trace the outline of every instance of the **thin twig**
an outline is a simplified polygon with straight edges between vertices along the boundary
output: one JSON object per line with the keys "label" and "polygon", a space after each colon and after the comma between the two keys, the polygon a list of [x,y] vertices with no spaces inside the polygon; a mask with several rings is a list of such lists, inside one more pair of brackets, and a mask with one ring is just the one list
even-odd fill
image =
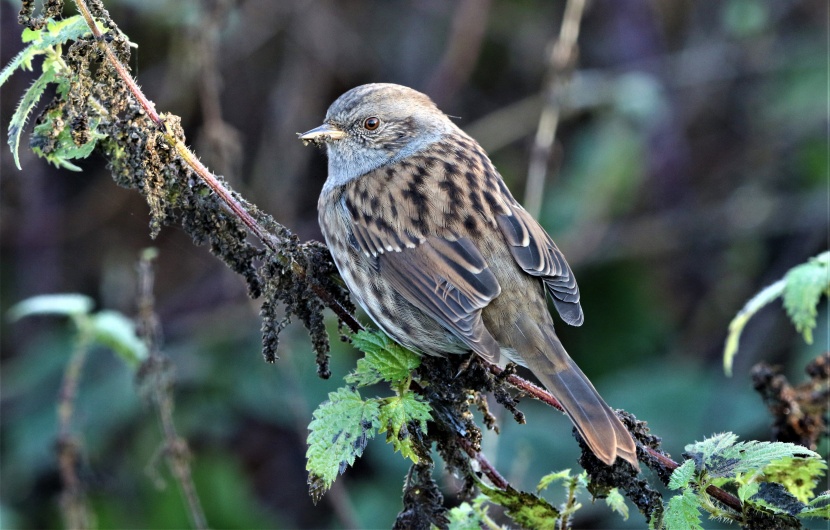
{"label": "thin twig", "polygon": [[533,217],[538,217],[541,208],[548,163],[558,124],[561,107],[561,101],[565,86],[577,56],[577,47],[576,42],[579,34],[580,24],[586,0],[568,0],[565,10],[558,39],[551,49],[549,57],[549,72],[545,90],[545,105],[540,118],[532,149],[525,192],[524,206]]}
{"label": "thin twig", "polygon": [[152,261],[155,256],[155,251],[145,251],[139,263],[138,295],[139,317],[142,337],[150,352],[150,356],[141,367],[146,369],[144,375],[149,377],[151,400],[156,409],[164,437],[164,453],[169,467],[179,486],[188,508],[189,516],[194,527],[201,530],[207,528],[207,520],[193,481],[189,462],[191,454],[186,440],[178,435],[173,418],[173,401],[171,396],[172,376],[168,373],[171,369],[168,365],[169,361],[164,357],[160,350],[161,331],[157,316],[154,309],[155,305],[153,292],[154,276]]}
{"label": "thin twig", "polygon": [[81,481],[77,474],[77,464],[80,447],[78,442],[72,434],[71,428],[78,386],[83,366],[86,360],[90,345],[90,334],[81,322],[75,322],[78,324],[79,336],[73,353],[65,370],[59,393],[57,411],[59,427],[56,447],[61,478],[63,485],[63,491],[61,495],[61,510],[67,528],[85,529],[92,527],[89,508]]}

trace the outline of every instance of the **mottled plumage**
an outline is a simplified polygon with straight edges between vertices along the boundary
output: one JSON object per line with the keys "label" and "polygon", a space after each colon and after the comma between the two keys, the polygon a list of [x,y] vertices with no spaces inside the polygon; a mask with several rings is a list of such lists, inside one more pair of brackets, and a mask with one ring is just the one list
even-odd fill
{"label": "mottled plumage", "polygon": [[565,258],[542,227],[517,203],[483,149],[441,112],[427,96],[409,88],[391,84],[369,84],[348,91],[330,106],[323,125],[300,136],[303,140],[327,145],[329,174],[318,203],[320,225],[339,270],[355,298],[378,326],[400,343],[425,354],[436,355],[473,351],[488,361],[503,364],[510,359],[528,367],[559,400],[594,453],[609,465],[619,456],[637,466],[634,440],[569,356],[557,338],[546,302],[546,290],[563,320],[575,326],[583,322],[577,284]]}

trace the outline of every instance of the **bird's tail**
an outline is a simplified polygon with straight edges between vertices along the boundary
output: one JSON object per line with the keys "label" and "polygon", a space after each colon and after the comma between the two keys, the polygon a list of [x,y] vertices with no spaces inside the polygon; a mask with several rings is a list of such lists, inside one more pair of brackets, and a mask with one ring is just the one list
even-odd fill
{"label": "bird's tail", "polygon": [[537,325],[531,321],[517,323],[521,329],[525,339],[529,339],[529,347],[520,349],[521,356],[531,370],[543,384],[559,401],[582,437],[593,452],[600,460],[611,466],[618,456],[631,463],[635,469],[639,469],[636,453],[636,446],[632,436],[594,388],[592,384],[568,354],[551,327]]}

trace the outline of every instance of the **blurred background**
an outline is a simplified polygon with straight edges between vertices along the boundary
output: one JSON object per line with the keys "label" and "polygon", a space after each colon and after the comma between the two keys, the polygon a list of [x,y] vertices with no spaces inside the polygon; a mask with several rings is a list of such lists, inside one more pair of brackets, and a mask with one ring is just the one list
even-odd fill
{"label": "blurred background", "polygon": [[[562,97],[562,111],[539,217],[567,257],[579,280],[587,322],[580,328],[558,327],[564,344],[607,400],[647,421],[676,460],[688,443],[727,429],[746,439],[769,439],[769,417],[747,374],[761,360],[781,365],[794,383],[802,381],[805,362],[828,349],[826,301],[822,306],[814,345],[806,346],[776,301],[746,327],[732,378],[723,375],[721,354],[728,323],[749,297],[828,246],[828,3],[824,0],[590,0],[581,22],[577,65]],[[211,526],[217,528],[389,528],[401,507],[400,494],[408,464],[380,439],[372,440],[365,454],[315,509],[307,493],[304,463],[306,428],[314,408],[340,385],[357,358],[352,349],[334,339],[331,380],[318,380],[307,335],[300,325],[288,326],[276,365],[262,362],[257,301],[248,300],[243,281],[174,226],[150,240],[148,206],[137,193],[116,187],[97,154],[82,162],[83,173],[55,170],[22,146],[19,172],[6,148],[0,149],[0,282],[2,386],[0,396],[0,514],[3,528],[61,527],[58,501],[61,489],[55,453],[57,392],[75,338],[71,326],[61,319],[31,318],[12,324],[4,317],[11,304],[37,294],[75,292],[92,296],[100,307],[136,314],[136,257],[147,245],[159,247],[155,295],[165,337],[164,350],[176,367],[175,420],[193,450],[193,475]],[[160,111],[181,115],[188,140],[205,163],[246,197],[305,239],[320,239],[315,203],[326,174],[325,154],[298,141],[295,134],[319,125],[329,104],[346,89],[367,82],[396,82],[425,91],[487,150],[517,198],[523,198],[531,150],[549,77],[548,55],[562,23],[564,0],[497,1],[104,0],[114,20],[136,45],[130,65],[141,86]],[[81,476],[100,528],[181,528],[189,525],[182,497],[158,453],[163,438],[153,411],[138,396],[131,371],[109,351],[93,350],[81,377],[73,433],[82,441]],[[525,399],[528,425],[517,425],[500,411],[503,434],[485,438],[485,452],[515,486],[531,491],[544,473],[575,466],[578,453],[567,419]],[[645,527],[635,508],[627,523],[585,497],[577,528]],[[17,1],[1,0],[2,64],[21,50]],[[1,106],[3,131],[32,75],[16,74],[3,88]],[[456,482],[437,470],[448,504],[455,505]],[[548,496],[555,504],[565,499],[555,488]]]}

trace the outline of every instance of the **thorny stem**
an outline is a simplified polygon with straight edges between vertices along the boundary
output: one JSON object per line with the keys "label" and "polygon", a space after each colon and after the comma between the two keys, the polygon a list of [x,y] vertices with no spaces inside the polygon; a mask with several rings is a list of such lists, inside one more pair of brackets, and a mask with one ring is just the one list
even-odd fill
{"label": "thorny stem", "polygon": [[509,483],[498,471],[481,452],[476,451],[470,442],[466,438],[459,436],[457,439],[458,444],[463,448],[468,455],[478,463],[483,474],[488,477],[492,484],[499,489],[504,490],[509,486]]}
{"label": "thorny stem", "polygon": [[[272,251],[278,251],[278,240],[264,229],[184,144],[175,137],[168,124],[156,111],[152,102],[148,100],[104,39],[89,10],[85,0],[73,0],[81,13],[103,52],[129,90],[156,126],[165,131],[162,136],[168,143],[191,168],[220,198],[235,215]],[[568,0],[559,39],[551,56],[551,65],[555,72],[561,74],[573,57],[585,0]],[[543,112],[534,150],[539,149],[544,156],[536,155],[539,160],[546,160],[555,134],[559,108],[549,104]],[[322,287],[310,280],[309,285],[316,295],[354,332],[362,330],[362,325]],[[497,488],[505,489],[509,484],[481,453],[474,450],[466,439],[459,437],[458,441],[468,454],[478,462],[483,472]],[[518,389],[559,410],[563,410],[561,405],[550,393],[515,375],[510,375],[506,379]],[[741,511],[741,504],[738,498],[715,486],[710,486],[706,491],[719,501],[736,510]],[[680,465],[650,448],[642,448],[669,469],[676,469]],[[298,263],[292,263],[292,268],[300,278],[308,280],[306,272]],[[503,369],[488,363],[488,369],[497,376]],[[540,178],[529,176],[528,189],[539,184],[530,184]],[[545,167],[542,167],[541,185],[543,188]],[[546,118],[544,112],[553,113]],[[542,197],[538,191],[534,197]],[[534,212],[529,206],[527,211]]]}
{"label": "thorny stem", "polygon": [[[251,231],[260,241],[272,251],[277,252],[279,247],[279,241],[259,224],[244,207],[201,162],[175,135],[167,121],[156,112],[154,104],[146,97],[105,40],[93,18],[85,0],[74,0],[101,49],[133,96],[156,126],[163,131],[162,137],[205,184],[210,187],[225,204]],[[362,326],[339,302],[324,289],[311,280],[309,284],[316,295],[354,332],[361,330]],[[292,262],[292,270],[303,280],[307,280],[307,273],[299,264]]]}

